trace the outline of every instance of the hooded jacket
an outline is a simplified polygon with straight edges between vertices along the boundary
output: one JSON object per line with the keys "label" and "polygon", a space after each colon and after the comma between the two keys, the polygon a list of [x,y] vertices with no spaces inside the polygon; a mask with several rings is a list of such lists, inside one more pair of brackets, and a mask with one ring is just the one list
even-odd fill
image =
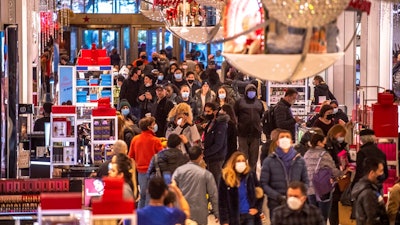
{"label": "hooded jacket", "polygon": [[377,185],[373,183],[365,177],[356,183],[352,190],[352,196],[355,200],[353,207],[355,207],[355,214],[357,222],[357,225],[389,225],[389,220],[385,208],[385,204],[382,196]]}
{"label": "hooded jacket", "polygon": [[257,94],[254,99],[249,99],[247,96],[248,91],[252,90],[257,92],[257,87],[253,84],[248,84],[245,89],[245,95],[236,102],[234,106],[235,113],[238,119],[238,137],[255,137],[260,138],[261,133],[262,129],[261,124],[261,120],[264,111],[264,107],[261,101],[257,98]]}

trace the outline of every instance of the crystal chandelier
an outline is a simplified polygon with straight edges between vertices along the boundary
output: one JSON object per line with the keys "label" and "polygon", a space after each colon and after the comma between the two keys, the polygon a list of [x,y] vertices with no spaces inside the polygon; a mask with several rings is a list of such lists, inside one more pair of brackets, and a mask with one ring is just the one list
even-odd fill
{"label": "crystal chandelier", "polygon": [[[262,0],[268,9],[269,16],[276,20],[273,24],[270,19],[263,22],[262,18],[262,6],[260,6],[258,0],[229,0],[225,9],[224,22],[224,51],[223,55],[228,62],[234,67],[246,74],[266,80],[280,82],[303,79],[315,75],[329,67],[345,54],[344,52],[338,51],[337,46],[330,41],[329,45],[326,36],[327,32],[325,29],[337,28],[335,24],[325,25],[336,19],[348,4],[348,0],[325,0],[321,3],[316,0]],[[291,34],[288,26],[302,28],[297,30],[300,34]],[[274,26],[279,26],[276,28],[278,35],[271,39]],[[287,49],[292,48],[296,43],[298,48],[292,52],[288,52]],[[263,25],[269,25],[269,30],[258,29]],[[272,51],[271,46],[283,52]],[[327,50],[328,46],[334,46],[334,50]],[[316,33],[315,27],[324,26],[323,28],[318,28]],[[278,32],[284,31],[283,35]],[[295,44],[294,40],[298,40]],[[270,42],[273,39],[274,43]]]}
{"label": "crystal chandelier", "polygon": [[319,27],[329,23],[336,19],[343,11],[349,4],[349,0],[263,0],[264,4],[268,10],[270,16],[275,19],[289,26],[296,27],[304,28],[313,27]]}

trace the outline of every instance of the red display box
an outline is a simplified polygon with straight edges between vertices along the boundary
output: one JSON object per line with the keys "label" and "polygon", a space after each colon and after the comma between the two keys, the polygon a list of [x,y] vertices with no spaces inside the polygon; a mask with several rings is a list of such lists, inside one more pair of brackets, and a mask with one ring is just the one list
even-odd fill
{"label": "red display box", "polygon": [[78,192],[76,193],[42,193],[40,196],[40,200],[41,208],[45,210],[58,209],[81,209],[82,207],[82,194]]}
{"label": "red display box", "polygon": [[375,131],[375,135],[378,137],[398,137],[398,107],[397,105],[393,105],[393,101],[390,105],[384,105],[377,103],[372,105],[373,111],[373,130]]}
{"label": "red display box", "polygon": [[74,106],[66,105],[63,105],[59,106],[52,106],[52,113],[57,114],[76,114],[76,107]]}

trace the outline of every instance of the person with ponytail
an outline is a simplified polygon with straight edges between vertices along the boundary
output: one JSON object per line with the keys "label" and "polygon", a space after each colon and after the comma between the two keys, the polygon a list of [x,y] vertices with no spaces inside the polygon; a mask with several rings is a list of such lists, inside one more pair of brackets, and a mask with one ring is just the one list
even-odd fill
{"label": "person with ponytail", "polygon": [[244,153],[237,151],[230,157],[222,171],[222,175],[219,187],[219,203],[220,225],[252,225],[261,224],[260,215],[263,199],[263,192],[259,185],[255,172],[252,170]]}

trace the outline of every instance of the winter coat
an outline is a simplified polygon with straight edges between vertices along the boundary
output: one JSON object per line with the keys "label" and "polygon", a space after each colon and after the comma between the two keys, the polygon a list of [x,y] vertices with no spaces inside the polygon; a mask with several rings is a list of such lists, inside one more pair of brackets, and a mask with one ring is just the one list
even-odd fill
{"label": "winter coat", "polygon": [[[306,152],[304,156],[304,160],[306,164],[308,177],[309,181],[312,181],[314,175],[317,169],[322,168],[327,167],[331,169],[334,177],[338,177],[344,174],[338,169],[336,167],[335,163],[332,158],[328,152],[326,152],[323,154],[318,168],[317,167],[320,156],[325,150],[325,149],[321,147],[317,147],[315,148],[311,148]],[[314,195],[315,193],[314,187],[312,182],[310,182],[309,185],[307,192],[307,195]]]}
{"label": "winter coat", "polygon": [[204,148],[204,160],[208,162],[223,161],[227,153],[227,132],[229,117],[228,115],[219,115],[215,120],[215,121],[210,123],[214,123],[211,128],[207,128],[204,132],[203,144]]}
{"label": "winter coat", "polygon": [[344,121],[345,123],[349,122],[348,116],[340,109],[338,109],[338,112],[332,115],[334,115],[334,120],[336,124],[337,124],[340,119]]}
{"label": "winter coat", "polygon": [[280,205],[282,196],[286,196],[288,186],[291,181],[300,181],[304,183],[308,186],[309,182],[306,165],[304,159],[298,153],[293,159],[290,167],[290,171],[287,172],[282,160],[278,157],[276,153],[274,152],[267,157],[263,162],[261,172],[260,181],[264,191],[268,197],[268,206],[271,211],[276,207]]}
{"label": "winter coat", "polygon": [[155,102],[152,107],[151,114],[151,115],[155,117],[156,122],[158,126],[158,131],[157,129],[156,136],[159,137],[165,137],[166,128],[168,115],[170,111],[174,106],[174,104],[165,97],[164,98],[159,101],[160,102]]}
{"label": "winter coat", "polygon": [[[158,165],[160,169],[161,173],[166,172],[170,172],[171,176],[175,170],[180,166],[185,164],[190,160],[187,156],[183,154],[181,150],[176,148],[170,148],[168,149],[162,150],[161,152],[157,153],[158,160]],[[147,173],[149,177],[153,176],[156,172],[155,158],[154,155],[150,163]]]}
{"label": "winter coat", "polygon": [[195,98],[194,98],[196,102],[197,109],[198,115],[202,115],[204,110],[203,107],[205,103],[210,102],[214,102],[215,100],[216,95],[215,92],[210,89],[210,91],[206,94],[205,98],[205,102],[204,103],[202,102],[201,93],[202,90],[200,89],[198,90],[197,90],[195,94]]}
{"label": "winter coat", "polygon": [[134,81],[130,78],[126,79],[125,79],[121,87],[121,89],[119,95],[119,99],[127,99],[127,100],[131,106],[132,107],[138,107],[139,105],[137,99],[139,95],[139,90],[142,83],[140,80],[136,81]]}
{"label": "winter coat", "polygon": [[387,165],[386,156],[377,146],[375,143],[370,142],[361,146],[360,150],[357,153],[356,166],[357,164],[355,176],[353,181],[353,185],[354,184],[358,181],[365,175],[364,162],[365,158],[369,157],[374,158],[376,158],[380,160],[384,163],[384,172],[385,178],[382,180],[380,180],[380,183],[383,183],[386,178],[388,178],[388,169]]}
{"label": "winter coat", "polygon": [[276,127],[279,128],[287,130],[291,132],[292,138],[294,141],[295,137],[295,127],[296,121],[293,116],[291,109],[290,110],[291,105],[285,99],[281,98],[281,99],[276,105],[274,108],[274,114]]}
{"label": "winter coat", "polygon": [[[352,190],[352,197],[356,200],[352,207],[355,207],[355,216],[357,221],[357,225],[388,225],[389,220],[385,208],[385,204],[383,198],[377,185],[368,180],[366,177],[364,177],[356,183]],[[386,221],[387,223],[383,222]]]}
{"label": "winter coat", "polygon": [[236,124],[230,120],[228,123],[227,136],[227,153],[225,157],[225,163],[233,153],[238,150],[237,140],[238,132]]}
{"label": "winter coat", "polygon": [[249,137],[260,138],[261,132],[262,132],[261,121],[264,111],[264,107],[261,101],[256,97],[253,99],[249,99],[247,96],[247,91],[252,90],[257,91],[256,87],[252,84],[247,84],[245,91],[245,95],[236,102],[234,107],[235,113],[238,119],[238,137]]}
{"label": "winter coat", "polygon": [[156,100],[156,95],[155,91],[156,89],[156,85],[154,84],[149,87],[146,87],[143,83],[140,87],[138,98],[141,95],[145,94],[146,92],[150,92],[151,96],[152,94],[152,98],[151,100],[147,99],[146,98],[142,101],[138,99],[139,104],[140,102],[141,111],[141,115],[142,119],[144,117],[146,113],[151,113],[152,108],[154,103]]}
{"label": "winter coat", "polygon": [[[220,224],[224,224],[226,223],[230,225],[240,225],[240,217],[239,194],[239,187],[228,187],[222,177],[219,183],[219,204]],[[252,171],[242,177],[241,179],[245,179],[247,190],[247,198],[249,203],[249,207],[258,209],[259,212],[261,212],[262,206],[262,199],[257,199],[255,193],[255,187],[259,186],[259,182],[257,181],[256,174]],[[255,214],[255,220],[256,218],[255,224],[260,224],[260,218],[259,214]]]}
{"label": "winter coat", "polygon": [[317,105],[323,102],[319,102],[319,97],[321,96],[325,96],[326,98],[326,100],[336,100],[335,96],[331,93],[327,84],[323,82],[319,84],[314,87],[314,104]]}

